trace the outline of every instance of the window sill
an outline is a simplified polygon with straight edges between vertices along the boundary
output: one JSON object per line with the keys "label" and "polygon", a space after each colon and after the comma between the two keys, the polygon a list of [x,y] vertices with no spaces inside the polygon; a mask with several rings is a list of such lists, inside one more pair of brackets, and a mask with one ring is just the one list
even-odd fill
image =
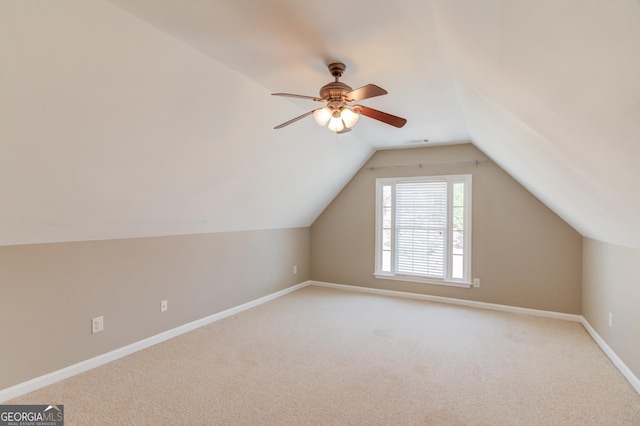
{"label": "window sill", "polygon": [[412,276],[391,275],[378,273],[374,273],[374,276],[379,279],[402,281],[411,282],[430,284],[463,288],[472,288],[472,283],[454,281],[450,281],[440,280],[432,278],[427,278]]}

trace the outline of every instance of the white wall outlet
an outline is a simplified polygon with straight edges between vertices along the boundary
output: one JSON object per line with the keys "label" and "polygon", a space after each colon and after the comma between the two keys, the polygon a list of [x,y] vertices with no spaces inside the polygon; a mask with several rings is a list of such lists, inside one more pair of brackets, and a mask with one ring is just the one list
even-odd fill
{"label": "white wall outlet", "polygon": [[92,319],[91,326],[91,330],[92,334],[94,334],[103,331],[104,327],[104,320],[103,316],[99,316]]}
{"label": "white wall outlet", "polygon": [[473,287],[478,288],[480,287],[480,279],[478,278],[473,278]]}
{"label": "white wall outlet", "polygon": [[609,327],[613,327],[613,315],[610,311],[608,314],[608,323]]}
{"label": "white wall outlet", "polygon": [[293,274],[297,274],[297,265],[294,265],[293,268]]}
{"label": "white wall outlet", "polygon": [[168,309],[168,300],[162,300],[161,302],[160,311],[162,312],[166,312]]}

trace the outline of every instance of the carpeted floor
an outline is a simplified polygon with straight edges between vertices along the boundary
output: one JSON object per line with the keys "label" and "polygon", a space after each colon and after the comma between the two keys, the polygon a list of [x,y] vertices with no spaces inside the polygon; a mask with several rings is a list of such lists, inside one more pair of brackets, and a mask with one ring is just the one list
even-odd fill
{"label": "carpeted floor", "polygon": [[7,403],[64,404],[66,425],[339,425],[640,425],[640,397],[578,323],[403,299],[362,294],[317,287],[309,287],[24,396]]}

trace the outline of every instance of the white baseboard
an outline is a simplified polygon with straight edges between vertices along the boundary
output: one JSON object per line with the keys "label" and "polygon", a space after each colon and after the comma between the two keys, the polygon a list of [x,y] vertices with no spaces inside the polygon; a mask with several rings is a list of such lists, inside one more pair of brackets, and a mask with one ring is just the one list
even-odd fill
{"label": "white baseboard", "polygon": [[64,368],[7,388],[0,391],[0,403],[13,399],[33,391],[116,360],[193,330],[220,320],[270,301],[310,285],[307,281],[260,298],[209,316],[186,324],[103,354]]}
{"label": "white baseboard", "polygon": [[582,324],[594,340],[600,347],[607,356],[634,388],[639,395],[640,393],[640,380],[628,367],[608,345],[588,322],[584,317],[581,322]]}
{"label": "white baseboard", "polygon": [[372,294],[406,298],[458,305],[491,310],[529,315],[575,322],[582,322],[583,316],[579,315],[510,306],[490,303],[436,296],[413,293],[388,290],[356,286],[330,283],[314,281],[310,281],[309,284],[319,286]]}
{"label": "white baseboard", "polygon": [[0,391],[0,403],[7,401],[70,377],[116,360],[164,341],[228,317],[296,291],[310,285],[371,294],[415,299],[506,312],[516,313],[581,323],[604,352],[637,392],[640,394],[640,381],[581,315],[570,314],[516,307],[504,305],[404,292],[315,281],[307,281],[288,288],[178,327],[126,346],[42,376],[30,380]]}

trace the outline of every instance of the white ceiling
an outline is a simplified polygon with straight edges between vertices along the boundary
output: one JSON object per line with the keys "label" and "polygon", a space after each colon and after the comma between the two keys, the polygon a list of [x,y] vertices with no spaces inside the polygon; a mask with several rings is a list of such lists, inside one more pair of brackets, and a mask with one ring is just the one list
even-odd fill
{"label": "white ceiling", "polygon": [[[404,147],[411,141],[427,139],[436,144],[471,140],[584,236],[640,249],[640,197],[638,193],[640,145],[640,2],[632,0],[598,1],[574,0],[426,0],[302,2],[298,0],[109,0],[0,1],[0,245],[232,231],[309,225],[377,148]],[[315,124],[311,116],[278,131],[272,127],[316,107],[314,102],[269,96],[276,91],[316,96],[320,87],[332,80],[325,65],[338,60],[348,65],[342,80],[355,88],[373,82],[390,93],[360,103],[409,119],[405,128],[397,129],[363,117],[349,134],[337,136]]]}

